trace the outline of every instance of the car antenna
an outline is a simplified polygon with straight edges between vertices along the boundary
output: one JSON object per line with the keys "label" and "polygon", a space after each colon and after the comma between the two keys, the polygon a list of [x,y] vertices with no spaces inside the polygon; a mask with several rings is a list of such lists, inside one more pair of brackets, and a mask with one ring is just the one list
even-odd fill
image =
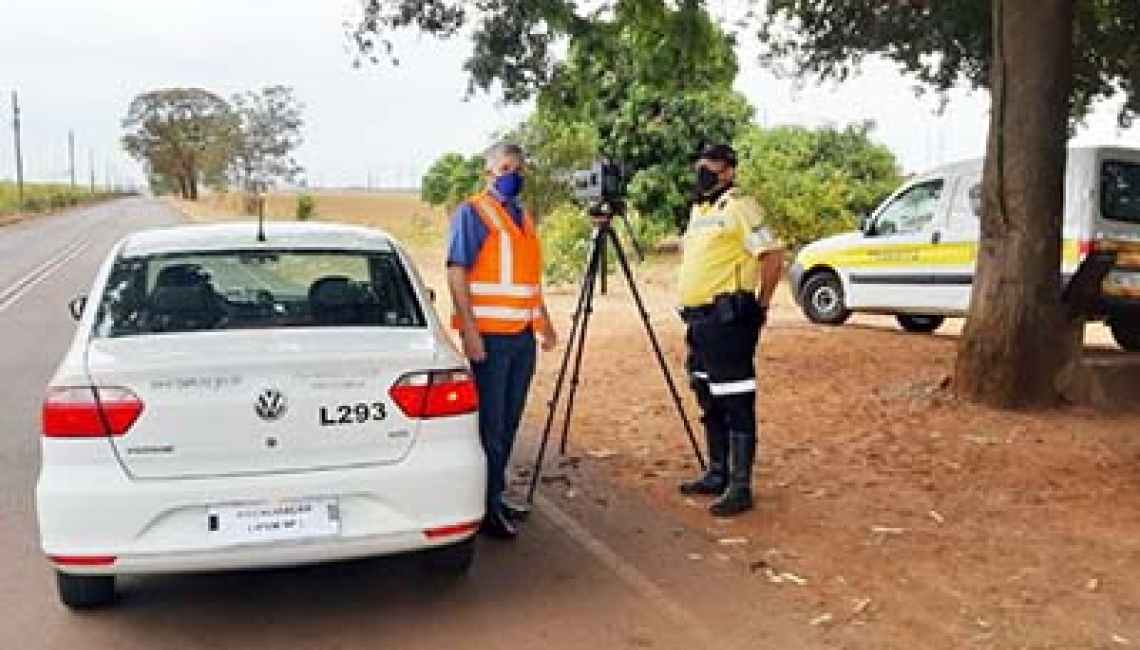
{"label": "car antenna", "polygon": [[259,194],[257,198],[258,214],[258,225],[257,242],[266,242],[264,223],[264,204],[265,202],[263,194]]}

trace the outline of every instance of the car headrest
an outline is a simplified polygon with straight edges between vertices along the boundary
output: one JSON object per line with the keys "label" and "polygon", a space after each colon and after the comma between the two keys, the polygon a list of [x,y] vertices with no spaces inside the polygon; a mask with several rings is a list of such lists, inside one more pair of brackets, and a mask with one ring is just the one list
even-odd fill
{"label": "car headrest", "polygon": [[328,276],[314,281],[309,290],[309,299],[312,304],[327,307],[353,306],[364,305],[371,303],[369,292],[362,285],[342,276]]}
{"label": "car headrest", "polygon": [[209,284],[209,274],[196,264],[176,264],[163,268],[159,273],[155,282],[155,287],[182,287]]}

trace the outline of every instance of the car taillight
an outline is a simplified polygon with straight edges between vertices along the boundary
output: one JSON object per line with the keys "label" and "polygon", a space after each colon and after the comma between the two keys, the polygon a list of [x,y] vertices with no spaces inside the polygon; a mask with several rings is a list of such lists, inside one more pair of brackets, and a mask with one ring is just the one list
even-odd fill
{"label": "car taillight", "polygon": [[63,438],[82,438],[125,435],[143,411],[143,403],[129,389],[114,387],[57,387],[49,389],[43,405],[42,428],[44,437]]}
{"label": "car taillight", "polygon": [[1078,243],[1078,254],[1081,259],[1087,258],[1091,253],[1095,251],[1096,246],[1094,241],[1086,240],[1080,240]]}
{"label": "car taillight", "polygon": [[390,390],[391,397],[405,415],[411,418],[422,419],[451,416],[472,413],[477,410],[477,397],[474,380],[466,370],[447,370],[416,373],[406,375],[397,381]]}

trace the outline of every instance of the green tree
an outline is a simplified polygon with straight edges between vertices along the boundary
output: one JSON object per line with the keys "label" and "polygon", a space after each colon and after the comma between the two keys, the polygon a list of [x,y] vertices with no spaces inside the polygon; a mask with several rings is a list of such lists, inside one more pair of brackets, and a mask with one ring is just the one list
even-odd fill
{"label": "green tree", "polygon": [[518,144],[526,153],[526,180],[523,197],[524,202],[540,221],[560,206],[568,203],[573,199],[569,179],[573,171],[587,168],[596,157],[598,148],[596,130],[592,125],[584,122],[564,122],[552,117],[548,111],[538,110],[517,128],[505,135],[503,139]]}
{"label": "green tree", "polygon": [[234,113],[226,101],[205,89],[178,89],[151,90],[135,97],[122,124],[127,133],[122,140],[127,152],[144,164],[152,178],[165,179],[161,184],[176,187],[183,198],[196,201],[201,179],[220,176],[229,164],[238,127]]}
{"label": "green tree", "polygon": [[[599,153],[624,163],[638,174],[630,182],[630,204],[649,219],[669,223],[685,208],[692,179],[691,157],[703,143],[732,140],[753,115],[747,100],[730,89],[738,70],[733,41],[713,22],[700,1],[620,0],[609,10],[580,15],[574,2],[555,0],[503,0],[492,3],[469,3],[432,0],[369,0],[355,34],[363,55],[377,60],[380,50],[390,52],[388,30],[412,27],[447,37],[466,24],[475,24],[475,49],[465,66],[471,76],[470,90],[488,90],[499,83],[506,101],[517,102],[537,95],[540,130],[593,128]],[[566,57],[556,61],[554,42],[566,36]],[[541,141],[528,152],[542,152],[545,143]]]}
{"label": "green tree", "polygon": [[835,2],[818,0],[771,0],[768,10],[772,19],[762,32],[769,61],[791,62],[799,76],[843,79],[868,55],[880,55],[892,60],[934,89],[944,90],[963,82],[990,88],[993,102],[984,176],[984,213],[978,263],[969,319],[959,345],[954,384],[958,394],[999,407],[1028,407],[1056,403],[1061,385],[1079,359],[1083,322],[1069,317],[1061,298],[1060,262],[1067,118],[1080,121],[1096,101],[1121,93],[1125,98],[1119,117],[1127,125],[1140,110],[1140,48],[1135,37],[1140,27],[1140,4],[1130,0],[1014,0],[884,3]]}
{"label": "green tree", "polygon": [[605,151],[609,156],[626,163],[635,171],[629,185],[629,203],[640,215],[660,224],[674,224],[687,214],[694,174],[692,164],[696,153],[703,144],[733,141],[752,117],[752,108],[743,96],[729,89],[713,89],[674,94],[636,86],[624,106],[614,113]]}
{"label": "green tree", "polygon": [[867,214],[899,184],[900,176],[895,157],[886,147],[870,140],[873,123],[863,123],[840,129],[829,127],[814,130],[796,126],[786,126],[769,129],[752,128],[736,142],[739,154],[738,184],[759,199],[774,229],[783,241],[795,248],[819,238],[855,228],[861,217]]}
{"label": "green tree", "polygon": [[448,211],[452,211],[472,194],[479,190],[483,176],[484,162],[482,155],[467,156],[457,153],[448,153],[436,160],[425,174],[421,182],[421,198],[430,205],[443,207]]}
{"label": "green tree", "polygon": [[267,188],[278,182],[294,182],[303,171],[293,155],[302,142],[302,105],[296,98],[291,87],[278,85],[234,95],[231,100],[237,124],[229,169],[231,177],[247,191]]}
{"label": "green tree", "polygon": [[[903,2],[866,2],[854,0],[769,0],[761,30],[769,64],[791,63],[797,77],[844,79],[871,55],[885,56],[934,89],[944,90],[963,82],[992,88],[993,103],[984,177],[984,210],[981,244],[970,317],[960,344],[954,384],[960,395],[1000,407],[1025,407],[1056,403],[1060,381],[1079,357],[1081,323],[1067,318],[1059,279],[1061,226],[1067,116],[1080,120],[1097,100],[1123,93],[1122,125],[1140,112],[1140,48],[1135,37],[1140,29],[1140,4],[1132,0],[914,0]],[[506,0],[473,4],[443,0],[368,0],[356,36],[365,56],[374,56],[389,30],[412,26],[442,36],[454,35],[465,25],[474,25],[475,47],[467,63],[472,88],[489,89],[498,82],[508,102],[529,96],[552,79],[554,43],[561,34],[576,39],[593,31],[596,22],[577,13],[574,0]],[[615,12],[660,6],[662,0],[617,0]],[[680,8],[703,8],[702,0],[679,0]]]}

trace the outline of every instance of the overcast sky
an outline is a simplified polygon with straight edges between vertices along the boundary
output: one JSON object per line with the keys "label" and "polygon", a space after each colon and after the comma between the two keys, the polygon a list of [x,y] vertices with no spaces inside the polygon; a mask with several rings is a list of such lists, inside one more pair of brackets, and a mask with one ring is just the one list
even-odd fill
{"label": "overcast sky", "polygon": [[[20,91],[26,176],[37,181],[68,179],[67,133],[74,128],[79,181],[87,181],[93,151],[97,182],[139,178],[139,168],[119,149],[120,123],[130,101],[138,93],[161,87],[203,87],[224,96],[273,84],[292,85],[305,107],[305,143],[299,154],[311,184],[412,186],[434,158],[447,151],[473,152],[486,145],[494,133],[509,128],[526,116],[527,107],[501,106],[493,96],[480,95],[465,101],[466,78],[460,68],[470,45],[462,38],[447,43],[409,33],[396,36],[400,67],[384,65],[353,69],[343,24],[355,15],[357,0],[35,0],[0,19],[0,105],[4,125],[11,124],[10,91]],[[912,83],[885,64],[870,65],[861,77],[837,87],[811,85],[798,90],[755,65],[755,47],[747,43],[740,51],[742,72],[736,85],[757,107],[757,120],[763,124],[841,125],[869,118],[879,124],[875,137],[892,149],[909,172],[984,151],[987,96],[982,93],[956,92],[943,116],[935,114],[936,99],[914,97]],[[1120,143],[1140,147],[1140,131],[1117,132],[1112,105],[1100,111],[1078,137],[1083,142]],[[14,178],[15,167],[10,127],[0,136],[0,178]]]}

